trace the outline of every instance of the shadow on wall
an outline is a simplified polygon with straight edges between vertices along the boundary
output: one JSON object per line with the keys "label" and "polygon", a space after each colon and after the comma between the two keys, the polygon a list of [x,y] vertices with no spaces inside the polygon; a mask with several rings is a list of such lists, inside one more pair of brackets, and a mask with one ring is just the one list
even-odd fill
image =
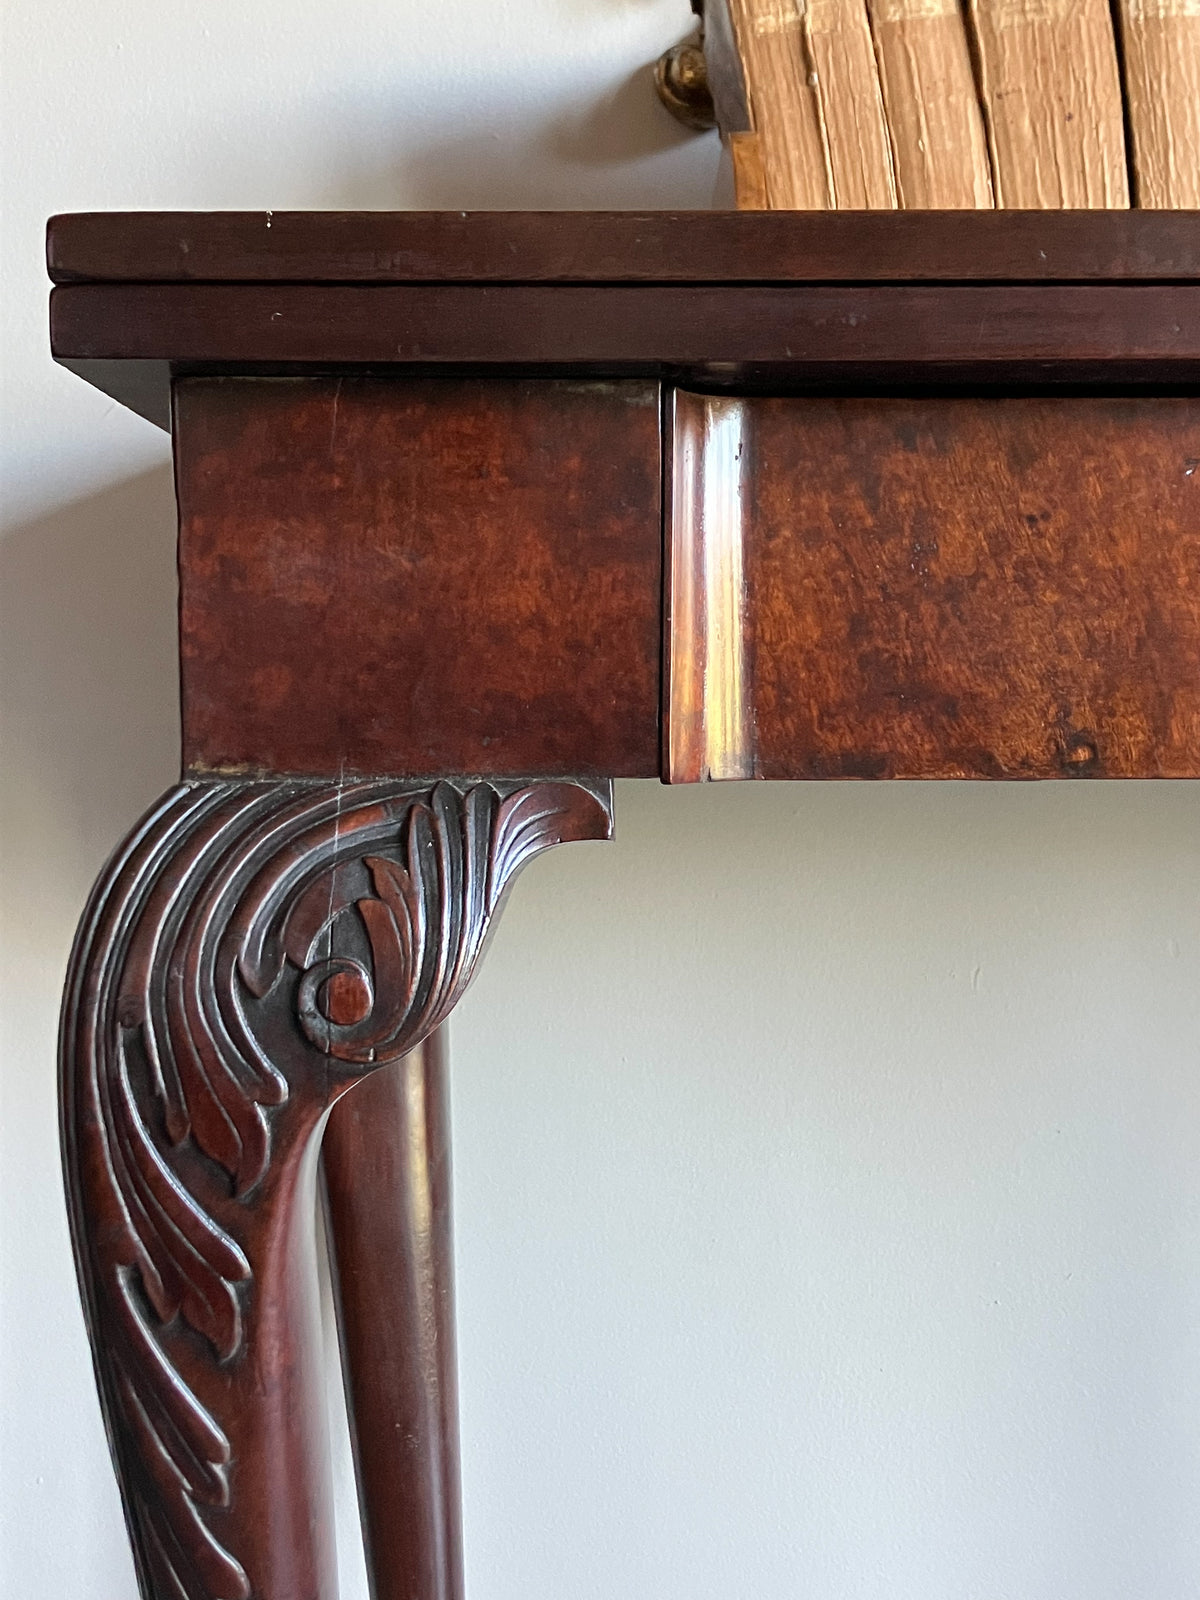
{"label": "shadow on wall", "polygon": [[[716,134],[699,135],[678,123],[659,102],[654,88],[652,63],[644,65],[599,99],[562,109],[541,123],[511,100],[476,106],[459,121],[455,137],[406,144],[391,191],[374,161],[339,171],[327,203],[345,208],[395,205],[413,209],[705,209],[710,206],[718,169],[719,145]],[[347,140],[346,149],[363,148],[361,140]]]}
{"label": "shadow on wall", "polygon": [[[635,161],[675,148],[695,145],[698,134],[682,125],[661,104],[654,83],[654,65],[649,62],[632,73],[612,91],[576,115],[564,115],[549,123],[545,140],[549,153],[565,163],[608,166]],[[707,142],[716,148],[716,135]]]}
{"label": "shadow on wall", "polygon": [[[42,838],[50,831],[82,852],[78,869],[89,877],[145,805],[176,777],[178,766],[178,679],[175,620],[175,515],[170,468],[164,466],[11,529],[0,543],[0,677],[5,685],[5,763],[10,775],[21,773],[21,785],[12,798],[20,819],[11,837]],[[53,828],[47,807],[70,810],[65,827]]]}

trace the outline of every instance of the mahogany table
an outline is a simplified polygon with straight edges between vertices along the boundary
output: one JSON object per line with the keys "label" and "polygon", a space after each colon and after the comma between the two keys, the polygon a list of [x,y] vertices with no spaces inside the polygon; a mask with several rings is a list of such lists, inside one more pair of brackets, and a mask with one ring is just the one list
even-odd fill
{"label": "mahogany table", "polygon": [[63,1143],[74,1243],[102,1401],[145,1600],[331,1600],[335,1589],[315,1303],[314,1194],[324,1184],[368,1559],[377,1600],[459,1600],[462,1594],[444,1062],[437,1030],[461,995],[512,878],[543,847],[611,832],[611,779],[1200,777],[1200,214],[1134,213],[794,214],[161,214],[64,216],[49,225],[53,347],[60,362],[173,433],[179,519],[182,776],[113,854],[83,917],[67,985],[61,1044]]}

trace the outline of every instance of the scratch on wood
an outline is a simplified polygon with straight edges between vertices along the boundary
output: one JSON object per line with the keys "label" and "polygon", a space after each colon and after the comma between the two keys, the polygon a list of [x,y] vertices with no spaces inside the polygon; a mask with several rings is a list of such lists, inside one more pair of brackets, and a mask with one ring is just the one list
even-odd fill
{"label": "scratch on wood", "polygon": [[331,465],[335,458],[336,440],[340,399],[342,391],[343,379],[339,376],[335,385],[332,400],[332,406],[330,440],[329,448]]}

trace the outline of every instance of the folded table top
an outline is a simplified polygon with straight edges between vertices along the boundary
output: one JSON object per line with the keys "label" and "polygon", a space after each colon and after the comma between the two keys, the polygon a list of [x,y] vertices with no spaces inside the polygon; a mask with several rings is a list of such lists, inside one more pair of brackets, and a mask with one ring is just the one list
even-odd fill
{"label": "folded table top", "polygon": [[810,212],[154,212],[65,214],[48,224],[48,269],[54,283],[108,282],[455,283],[577,283],[1139,282],[1200,281],[1200,213],[1135,211]]}
{"label": "folded table top", "polygon": [[631,213],[116,213],[56,216],[48,231],[54,356],[117,399],[166,426],[172,374],[289,374],[336,370],[657,378],[685,384],[763,390],[835,385],[868,389],[920,385],[1178,385],[1200,380],[1200,212]]}

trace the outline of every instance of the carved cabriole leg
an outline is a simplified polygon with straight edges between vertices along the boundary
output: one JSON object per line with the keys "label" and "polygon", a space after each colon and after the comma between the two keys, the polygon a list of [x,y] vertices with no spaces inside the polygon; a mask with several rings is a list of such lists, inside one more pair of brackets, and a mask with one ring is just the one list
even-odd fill
{"label": "carved cabriole leg", "polygon": [[567,839],[608,837],[609,799],[577,784],[264,783],[211,781],[185,785],[167,795],[131,834],[101,878],[80,928],[67,987],[61,1048],[63,1141],[73,1238],[98,1380],[145,1600],[331,1600],[335,1589],[312,1235],[318,1138],[331,1105],[363,1074],[402,1057],[442,1022],[467,984],[486,932],[517,869],[542,848]]}
{"label": "carved cabriole leg", "polygon": [[330,1115],[322,1146],[326,1217],[372,1600],[463,1600],[463,1582],[451,1213],[450,1128],[444,1027],[400,1061],[373,1074],[342,1099]]}

